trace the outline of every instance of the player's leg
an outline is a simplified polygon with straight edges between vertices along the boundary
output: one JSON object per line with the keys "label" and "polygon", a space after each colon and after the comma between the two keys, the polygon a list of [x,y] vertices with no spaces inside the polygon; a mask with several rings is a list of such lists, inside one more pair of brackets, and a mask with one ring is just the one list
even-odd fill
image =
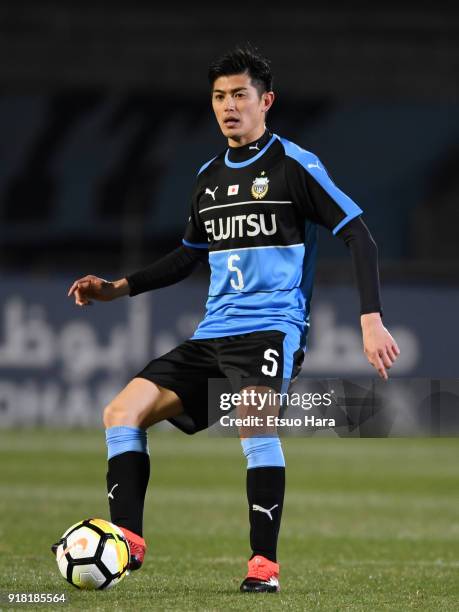
{"label": "player's leg", "polygon": [[[275,417],[279,415],[279,401],[271,403],[265,400],[262,409],[259,401],[243,404],[238,410],[238,416],[257,416],[261,423],[255,427],[240,428],[241,443],[244,454],[247,460],[246,489],[249,513],[251,556],[248,563],[248,573],[240,589],[245,592],[275,592],[279,590],[279,566],[277,562],[277,544],[281,521],[285,489],[285,462],[280,439],[277,434],[276,427],[267,424],[267,415]],[[254,391],[252,397],[259,398],[264,397],[268,400],[275,395],[275,390],[267,387],[247,387],[246,391]]]}
{"label": "player's leg", "polygon": [[175,393],[148,380],[135,377],[105,408],[103,417],[106,430],[106,437],[108,456],[107,486],[111,520],[115,524],[122,528],[129,541],[131,552],[131,569],[138,569],[142,564],[146,546],[143,536],[143,517],[144,503],[150,472],[150,463],[147,440],[147,428],[160,421],[179,415],[183,410],[181,402]]}
{"label": "player's leg", "polygon": [[138,563],[134,562],[132,569],[140,566],[145,548],[142,530],[144,500],[149,477],[150,465],[147,443],[147,428],[162,420],[167,419],[187,433],[193,433],[207,426],[207,378],[218,375],[213,368],[215,361],[212,343],[196,341],[186,341],[165,355],[151,361],[104,410],[109,462],[107,483],[112,521],[122,528],[130,543],[131,551],[138,545]]}
{"label": "player's leg", "polygon": [[[265,402],[261,413],[256,405],[250,409],[254,415],[265,415],[264,430],[258,428],[254,431],[241,430],[242,447],[247,460],[247,497],[249,506],[250,538],[252,553],[249,563],[249,571],[241,587],[242,592],[274,592],[279,590],[278,580],[279,568],[277,561],[277,543],[280,527],[285,489],[285,463],[281,444],[274,427],[266,427],[266,416],[278,416],[279,405],[275,403],[270,405]],[[294,369],[294,355],[300,343],[299,333],[295,330],[288,334],[278,331],[255,332],[241,337],[225,350],[227,354],[225,360],[229,370],[228,378],[231,378],[231,372],[238,372],[241,376],[241,387],[245,386],[243,381],[257,380],[256,386],[266,396],[269,387],[278,393],[285,392]]]}
{"label": "player's leg", "polygon": [[[181,401],[175,392],[142,378],[135,378],[123,389],[105,409],[104,414],[108,452],[108,465],[107,482],[111,521],[122,529],[128,541],[131,553],[130,569],[138,569],[143,562],[146,546],[142,531],[144,501],[149,478],[150,468],[146,428],[162,420],[180,415],[183,411]],[[51,548],[55,554],[59,543],[55,543]]]}

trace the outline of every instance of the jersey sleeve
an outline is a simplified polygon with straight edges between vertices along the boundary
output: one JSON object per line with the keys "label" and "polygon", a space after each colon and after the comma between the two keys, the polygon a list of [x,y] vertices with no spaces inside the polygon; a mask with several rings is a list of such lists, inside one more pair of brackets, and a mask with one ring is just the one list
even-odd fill
{"label": "jersey sleeve", "polygon": [[341,229],[338,233],[338,237],[342,239],[350,250],[356,279],[360,297],[361,314],[366,314],[376,312],[383,314],[381,302],[378,263],[378,250],[375,242],[369,230],[361,217],[352,220]]}
{"label": "jersey sleeve", "polygon": [[191,203],[190,214],[182,241],[185,246],[200,249],[208,249],[208,242],[206,233],[200,218],[198,207],[198,197],[199,191],[197,187],[193,194]]}
{"label": "jersey sleeve", "polygon": [[287,141],[283,143],[287,154],[286,166],[287,180],[294,203],[298,208],[301,215],[327,228],[335,234],[350,221],[363,213],[362,209],[349,197],[335,185],[321,161],[313,154]]}
{"label": "jersey sleeve", "polygon": [[207,260],[208,254],[203,250],[190,248],[183,245],[173,251],[147,267],[131,274],[126,277],[129,287],[129,295],[132,297],[144,292],[168,286],[178,282],[189,276],[196,268],[201,263]]}

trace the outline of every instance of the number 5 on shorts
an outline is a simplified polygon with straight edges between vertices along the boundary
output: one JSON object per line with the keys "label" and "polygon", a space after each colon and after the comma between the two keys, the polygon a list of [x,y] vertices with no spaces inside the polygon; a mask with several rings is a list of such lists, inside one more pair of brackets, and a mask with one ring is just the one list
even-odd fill
{"label": "number 5 on shorts", "polygon": [[278,368],[278,363],[274,356],[279,357],[279,353],[274,349],[266,349],[264,353],[264,359],[269,362],[269,366],[265,364],[262,366],[261,370],[264,375],[273,377],[276,376]]}

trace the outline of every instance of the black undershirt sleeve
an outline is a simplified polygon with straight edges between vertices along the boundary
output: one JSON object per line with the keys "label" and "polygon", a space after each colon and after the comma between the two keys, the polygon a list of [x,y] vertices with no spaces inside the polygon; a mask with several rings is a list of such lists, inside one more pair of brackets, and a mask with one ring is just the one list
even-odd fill
{"label": "black undershirt sleeve", "polygon": [[131,274],[126,277],[129,285],[129,295],[134,296],[152,290],[168,286],[178,282],[189,276],[201,263],[208,260],[208,250],[189,247],[182,245],[173,251],[147,267]]}
{"label": "black undershirt sleeve", "polygon": [[360,296],[361,314],[365,314],[378,312],[382,315],[378,266],[378,255],[377,246],[370,232],[362,219],[358,217],[347,223],[336,235],[342,239],[350,250],[352,258],[355,275]]}

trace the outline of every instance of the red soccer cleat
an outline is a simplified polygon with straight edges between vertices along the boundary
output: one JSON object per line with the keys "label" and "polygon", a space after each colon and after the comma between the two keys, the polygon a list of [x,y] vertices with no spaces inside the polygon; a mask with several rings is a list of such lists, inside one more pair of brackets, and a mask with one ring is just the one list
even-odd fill
{"label": "red soccer cleat", "polygon": [[280,568],[279,564],[271,561],[261,555],[257,555],[248,561],[248,572],[246,577],[242,583],[240,589],[241,592],[277,592],[280,590],[279,579],[279,572]]}
{"label": "red soccer cleat", "polygon": [[118,526],[123,533],[128,543],[130,551],[130,557],[129,570],[135,570],[140,569],[143,563],[147,547],[144,538],[138,535],[124,527]]}

